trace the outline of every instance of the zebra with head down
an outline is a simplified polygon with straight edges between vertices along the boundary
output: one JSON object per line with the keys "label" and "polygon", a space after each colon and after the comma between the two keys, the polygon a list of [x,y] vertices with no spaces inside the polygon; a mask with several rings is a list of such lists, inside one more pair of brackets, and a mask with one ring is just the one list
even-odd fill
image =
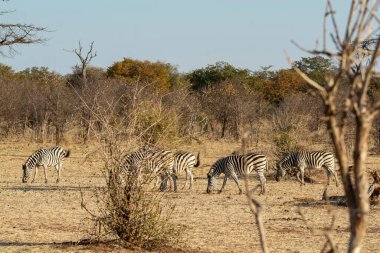
{"label": "zebra with head down", "polygon": [[216,179],[220,174],[224,174],[224,179],[223,184],[219,192],[220,194],[224,188],[229,177],[232,177],[236,184],[239,190],[239,194],[242,194],[242,190],[239,183],[238,176],[244,176],[256,171],[259,176],[261,187],[260,194],[265,194],[266,190],[265,185],[266,180],[264,174],[265,170],[267,170],[268,164],[266,157],[263,155],[255,153],[249,153],[245,155],[231,155],[220,159],[212,165],[211,169],[207,175],[208,178],[207,193],[211,193],[211,192],[215,185]]}
{"label": "zebra with head down", "polygon": [[287,170],[292,167],[296,167],[299,170],[297,174],[297,180],[304,186],[304,172],[305,168],[313,168],[317,169],[324,168],[326,171],[328,179],[328,186],[330,183],[330,179],[331,173],[334,177],[336,182],[336,186],[338,186],[338,181],[336,172],[334,166],[335,162],[334,161],[334,154],[330,152],[322,151],[313,151],[311,152],[301,151],[297,152],[291,153],[277,163],[276,176],[275,175],[276,181],[280,181],[281,177],[285,176]]}
{"label": "zebra with head down", "polygon": [[55,147],[51,148],[43,148],[39,149],[32,154],[26,161],[22,167],[23,171],[23,175],[22,182],[27,183],[32,174],[33,167],[35,171],[32,181],[33,184],[38,173],[38,167],[43,166],[44,168],[45,179],[45,183],[49,182],[48,181],[47,176],[48,170],[47,172],[49,166],[55,166],[58,175],[56,182],[58,183],[60,180],[62,166],[64,158],[70,156],[70,150],[65,150],[61,147]]}

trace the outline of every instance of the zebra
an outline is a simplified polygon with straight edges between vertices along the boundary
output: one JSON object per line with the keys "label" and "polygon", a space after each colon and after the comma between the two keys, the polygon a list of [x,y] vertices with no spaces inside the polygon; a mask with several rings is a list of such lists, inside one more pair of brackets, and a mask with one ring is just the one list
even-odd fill
{"label": "zebra", "polygon": [[189,189],[191,189],[192,188],[193,180],[192,168],[197,167],[200,165],[199,152],[198,152],[197,156],[196,156],[190,152],[182,151],[177,151],[174,155],[174,162],[173,173],[177,175],[184,171],[186,172],[186,179],[185,184],[183,188],[187,187],[188,177],[190,180],[190,184]]}
{"label": "zebra", "polygon": [[[239,184],[238,176],[244,176],[250,173],[254,170],[258,173],[261,186],[260,194],[265,194],[265,184],[266,180],[264,175],[264,171],[268,169],[268,165],[267,158],[263,155],[255,153],[249,153],[245,155],[231,155],[220,159],[213,164],[207,176],[208,178],[207,193],[211,193],[216,181],[216,177],[218,177],[221,173],[225,174],[223,184],[219,192],[220,193],[222,192],[226,184],[228,177],[232,177],[236,184],[239,189],[239,194],[242,194],[242,190]],[[244,171],[244,166],[246,169],[246,174]],[[246,167],[243,164],[246,163]]]}
{"label": "zebra", "polygon": [[148,145],[146,145],[141,147],[137,150],[133,152],[129,153],[123,157],[119,163],[117,170],[117,179],[119,184],[123,183],[123,178],[121,178],[130,172],[137,173],[137,179],[140,183],[141,179],[141,168],[143,165],[144,160],[146,157],[148,153],[156,152],[160,151],[160,149],[154,146]]}
{"label": "zebra", "polygon": [[148,153],[154,152],[158,152],[160,149],[154,146],[146,145],[144,146],[143,146],[137,150],[124,156],[120,161],[118,169],[119,169],[120,173],[125,173],[125,172],[133,170],[141,166],[141,163],[144,159]]}
{"label": "zebra", "polygon": [[25,163],[22,167],[23,171],[23,175],[22,182],[27,183],[32,173],[32,169],[35,168],[34,176],[32,182],[33,184],[38,173],[38,166],[44,166],[45,182],[46,184],[48,182],[47,175],[47,171],[48,167],[54,165],[56,170],[58,174],[56,182],[58,183],[60,180],[61,171],[62,167],[63,159],[69,156],[70,152],[69,150],[65,151],[62,147],[54,147],[50,148],[41,148],[36,151],[27,159]]}
{"label": "zebra", "polygon": [[177,178],[173,170],[174,166],[174,153],[170,151],[162,150],[147,153],[142,164],[144,173],[153,173],[157,175],[156,186],[160,177],[162,181],[160,188],[161,191],[165,191],[166,187],[166,183],[168,179],[173,181],[174,191],[177,191],[177,187],[176,180]]}
{"label": "zebra", "polygon": [[275,177],[276,181],[279,181],[281,177],[285,176],[286,170],[292,167],[296,167],[299,170],[297,174],[297,180],[304,186],[304,168],[312,168],[319,169],[324,167],[326,171],[328,179],[328,185],[330,185],[330,177],[333,173],[336,183],[336,187],[338,184],[337,175],[334,166],[335,162],[334,161],[334,154],[330,152],[322,151],[313,151],[311,152],[302,151],[298,152],[291,153],[287,156],[278,162],[276,166],[277,171]]}

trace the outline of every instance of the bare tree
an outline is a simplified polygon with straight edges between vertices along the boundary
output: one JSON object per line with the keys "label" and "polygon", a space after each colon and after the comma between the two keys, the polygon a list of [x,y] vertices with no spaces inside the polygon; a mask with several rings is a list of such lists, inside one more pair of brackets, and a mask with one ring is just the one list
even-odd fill
{"label": "bare tree", "polygon": [[85,86],[87,85],[87,69],[92,59],[96,57],[97,55],[97,53],[93,51],[94,42],[91,42],[89,50],[88,49],[87,53],[83,53],[83,48],[79,40],[79,48],[77,49],[72,50],[71,52],[75,53],[78,57],[80,61],[80,65],[76,67],[80,68],[80,72],[82,80],[82,85]]}
{"label": "bare tree", "polygon": [[[83,48],[79,40],[79,48],[69,51],[77,55],[80,61],[80,65],[75,66],[80,70],[79,75],[80,81],[79,79],[80,89],[80,96],[87,100],[91,100],[91,103],[94,107],[96,103],[96,96],[94,96],[95,92],[88,87],[87,76],[87,69],[92,59],[98,55],[93,50],[94,42],[91,42],[89,50],[85,53],[83,53]],[[88,103],[87,101],[85,106],[84,102],[81,107],[82,120],[82,124],[84,132],[83,133],[83,138],[85,144],[87,142],[90,135],[90,132],[93,119],[92,118],[92,110],[89,110]]]}
{"label": "bare tree", "polygon": [[[370,209],[368,195],[368,183],[365,162],[367,158],[368,144],[368,138],[373,122],[380,108],[380,101],[371,101],[368,96],[371,80],[376,70],[376,60],[378,55],[380,43],[379,37],[375,38],[375,34],[379,32],[379,18],[376,14],[379,0],[352,0],[344,33],[342,35],[337,24],[336,15],[330,0],[328,0],[325,13],[322,49],[310,50],[305,51],[315,55],[327,56],[338,61],[338,68],[335,74],[326,77],[326,83],[318,83],[294,66],[294,68],[311,86],[317,90],[323,99],[329,132],[333,141],[341,171],[341,175],[349,209],[350,225],[350,238],[348,252],[360,252],[368,225],[368,213]],[[354,118],[355,134],[354,149],[352,154],[349,154],[345,139],[349,125],[348,121],[350,117]],[[347,85],[350,91],[344,94],[344,103],[339,103],[343,94],[339,92]],[[327,41],[328,34],[336,50],[330,50]],[[349,168],[349,159],[352,155],[353,166]],[[366,41],[370,41],[371,47],[370,51],[366,45]],[[332,32],[328,33],[328,27],[332,27]],[[366,55],[366,57],[358,57],[358,55]]]}
{"label": "bare tree", "polygon": [[[15,53],[14,45],[19,44],[32,44],[41,43],[46,40],[38,36],[41,32],[45,32],[47,31],[45,27],[41,27],[30,24],[19,24],[21,23],[14,24],[0,23],[0,47],[8,47],[10,56]],[[5,15],[10,13],[10,11],[0,11],[0,15]],[[0,51],[0,54],[4,56],[6,55],[4,52]]]}

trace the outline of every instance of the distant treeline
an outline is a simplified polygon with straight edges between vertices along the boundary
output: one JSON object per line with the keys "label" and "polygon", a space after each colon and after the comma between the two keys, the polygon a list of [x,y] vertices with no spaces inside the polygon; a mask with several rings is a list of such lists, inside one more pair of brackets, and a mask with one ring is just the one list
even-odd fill
{"label": "distant treeline", "polygon": [[[52,141],[59,143],[63,141],[88,142],[110,128],[117,129],[118,138],[138,139],[144,142],[155,143],[162,141],[232,138],[239,139],[245,131],[250,131],[253,143],[263,139],[273,144],[279,152],[290,150],[302,146],[304,141],[319,141],[328,139],[323,121],[323,106],[320,100],[297,73],[292,69],[272,70],[271,66],[263,67],[256,71],[237,68],[225,62],[220,62],[186,73],[181,73],[172,65],[159,62],[141,61],[125,58],[106,69],[88,66],[85,78],[79,67],[74,67],[72,73],[64,75],[51,71],[47,68],[30,68],[17,72],[7,65],[0,65],[0,136],[4,138],[20,136],[39,142]],[[301,58],[293,64],[320,83],[325,83],[325,76],[333,74],[337,68],[331,60],[320,57]],[[376,122],[374,132],[374,143],[378,145],[380,137],[380,126]],[[376,77],[370,95],[377,96],[380,81]]]}

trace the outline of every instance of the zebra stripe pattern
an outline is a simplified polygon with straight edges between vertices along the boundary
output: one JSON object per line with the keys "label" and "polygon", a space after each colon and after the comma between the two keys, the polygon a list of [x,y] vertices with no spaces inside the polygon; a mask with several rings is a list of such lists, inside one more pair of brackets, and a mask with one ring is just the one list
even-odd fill
{"label": "zebra stripe pattern", "polygon": [[190,184],[189,189],[191,189],[192,188],[193,180],[192,168],[197,167],[200,165],[199,152],[196,156],[190,152],[183,151],[179,151],[174,154],[174,166],[173,170],[176,175],[181,174],[184,170],[186,173],[186,179],[185,184],[183,188],[187,187],[188,177],[190,180]]}
{"label": "zebra stripe pattern", "polygon": [[124,177],[128,175],[130,173],[135,173],[138,185],[141,185],[142,179],[142,169],[144,160],[146,157],[148,153],[154,152],[158,152],[159,151],[158,147],[147,145],[141,147],[137,150],[133,152],[129,153],[122,158],[117,169],[116,170],[116,174],[114,175],[112,171],[110,171],[110,179],[111,181],[111,176],[116,176],[117,183],[122,186],[125,186],[125,182]]}
{"label": "zebra stripe pattern", "polygon": [[32,182],[33,184],[38,173],[38,167],[43,165],[45,176],[45,183],[49,182],[48,181],[47,176],[47,170],[49,166],[54,166],[58,174],[56,182],[58,183],[60,180],[62,165],[64,158],[70,156],[70,150],[65,151],[62,147],[54,147],[52,148],[46,148],[48,149],[43,148],[39,149],[27,159],[24,165],[22,166],[23,170],[23,175],[22,182],[27,183],[32,173],[32,169],[35,168],[34,176]]}
{"label": "zebra stripe pattern", "polygon": [[330,152],[322,151],[314,151],[310,152],[303,151],[299,152],[295,152],[290,154],[277,163],[276,181],[279,181],[281,177],[285,176],[286,170],[292,167],[296,167],[299,170],[297,174],[297,180],[304,186],[304,172],[305,168],[312,168],[316,169],[325,168],[327,174],[328,180],[328,186],[330,183],[330,177],[333,173],[336,183],[336,187],[338,184],[337,175],[335,169],[334,154]]}
{"label": "zebra stripe pattern", "polygon": [[[155,173],[156,175],[161,177],[162,182],[160,188],[161,191],[164,191],[166,188],[166,183],[168,179],[173,181],[174,187],[174,191],[177,191],[176,177],[173,172],[174,164],[174,153],[170,151],[160,150],[153,152],[149,152],[144,159],[143,166],[143,171],[146,173]],[[157,180],[155,185],[157,185],[159,179]]]}
{"label": "zebra stripe pattern", "polygon": [[158,152],[159,150],[158,148],[154,146],[150,146],[146,145],[133,152],[126,155],[122,158],[119,164],[119,173],[125,173],[129,171],[135,171],[140,168],[142,161],[144,160],[148,153],[154,152]]}
{"label": "zebra stripe pattern", "polygon": [[259,178],[261,185],[261,190],[260,194],[265,194],[265,184],[266,180],[264,174],[264,173],[268,166],[267,158],[263,155],[255,153],[251,153],[244,155],[234,155],[225,157],[220,159],[213,164],[208,174],[207,173],[208,178],[207,193],[211,193],[212,190],[216,182],[216,178],[222,173],[225,174],[223,184],[219,192],[220,193],[222,192],[226,184],[228,177],[232,177],[236,184],[239,189],[239,194],[242,194],[242,190],[239,184],[238,176],[244,176],[249,174],[255,170],[259,176]]}

